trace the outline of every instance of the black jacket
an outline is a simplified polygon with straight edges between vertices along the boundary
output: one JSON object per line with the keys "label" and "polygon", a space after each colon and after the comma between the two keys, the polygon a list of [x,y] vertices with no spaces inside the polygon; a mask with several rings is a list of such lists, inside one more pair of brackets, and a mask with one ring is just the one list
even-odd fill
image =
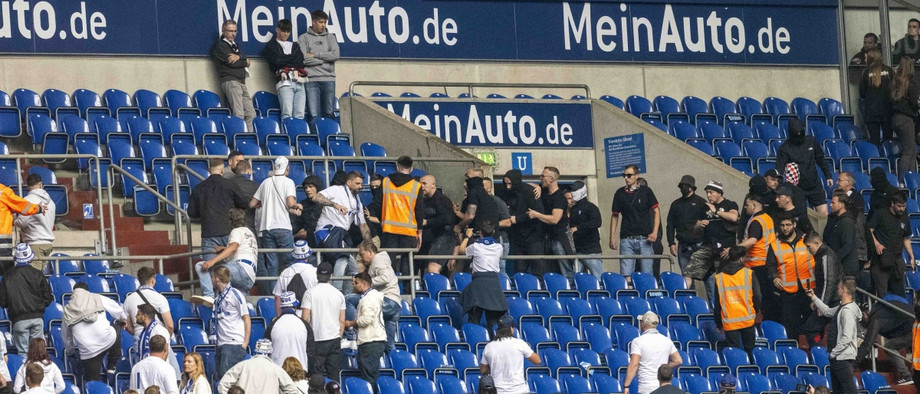
{"label": "black jacket", "polygon": [[829,248],[836,254],[837,260],[842,267],[843,271],[853,275],[859,270],[858,261],[856,231],[856,220],[850,211],[841,216],[830,215],[823,235],[825,246]]}
{"label": "black jacket", "polygon": [[787,163],[794,162],[798,164],[800,175],[798,186],[807,191],[822,187],[817,172],[816,166],[820,167],[825,179],[831,179],[831,173],[825,158],[822,148],[815,138],[811,136],[805,136],[802,144],[796,144],[787,139],[780,147],[777,154],[777,158],[775,166],[778,170],[783,171]]}
{"label": "black jacket", "polygon": [[[241,51],[235,42],[232,46],[221,37],[218,38],[211,48],[210,55],[216,65],[219,82],[234,81],[245,83],[246,76],[247,58]],[[233,63],[228,63],[228,59],[231,54],[239,55],[240,59]]]}
{"label": "black jacket", "polygon": [[453,227],[456,223],[456,215],[454,214],[452,201],[440,190],[436,190],[432,197],[427,197],[422,200],[422,209],[426,223],[423,227],[423,242],[430,242],[444,235],[453,235]]}
{"label": "black jacket", "polygon": [[515,223],[508,232],[510,240],[514,243],[524,243],[539,242],[543,238],[541,222],[536,219],[530,219],[527,215],[528,208],[539,212],[543,212],[542,202],[534,197],[532,185],[523,183],[522,178],[522,173],[518,170],[511,170],[505,173],[505,178],[509,179],[510,188],[504,190],[500,193],[500,197],[505,201],[509,208],[509,214],[514,217]]}
{"label": "black jacket", "polygon": [[882,65],[880,85],[876,87],[871,84],[871,70],[867,68],[863,71],[859,85],[859,92],[862,104],[864,108],[864,119],[873,122],[887,122],[891,114],[891,107],[890,92],[891,82],[895,75],[895,71],[890,67]]}
{"label": "black jacket", "polygon": [[[909,81],[909,85],[904,97],[897,99],[892,99],[892,109],[895,114],[899,114],[913,118],[916,117],[918,108],[918,100],[920,100],[920,76],[916,75]],[[893,85],[891,89],[895,89]]]}
{"label": "black jacket", "polygon": [[707,200],[695,193],[688,197],[681,197],[672,202],[667,219],[667,240],[669,246],[677,245],[677,241],[682,244],[695,244],[702,241],[703,232],[696,228],[696,222],[704,217],[707,209]]}
{"label": "black jacket", "polygon": [[236,207],[244,210],[248,209],[252,196],[248,198],[234,182],[218,174],[212,174],[192,189],[188,205],[188,213],[191,218],[201,218],[201,237],[205,238],[229,235],[233,228],[231,225],[228,213],[230,209]]}
{"label": "black jacket", "polygon": [[840,266],[835,252],[825,242],[817,251],[814,255],[815,265],[816,286],[814,290],[816,295],[826,305],[833,306],[839,303],[839,298],[837,295],[837,284],[840,278]]}
{"label": "black jacket", "polygon": [[870,209],[868,213],[867,220],[871,219],[876,210],[884,209],[888,209],[889,205],[889,196],[899,191],[897,188],[889,182],[885,171],[880,167],[875,167],[870,172],[870,181],[871,185],[874,190],[870,196]]}
{"label": "black jacket", "polygon": [[599,229],[602,224],[602,219],[598,207],[586,198],[576,202],[570,211],[569,225],[573,228],[579,230],[573,233],[573,237],[575,249],[578,254],[595,254],[602,253],[600,242]]}
{"label": "black jacket", "polygon": [[50,285],[43,273],[27,264],[14,267],[0,280],[0,307],[7,308],[8,315],[13,322],[30,319],[42,319],[45,308],[54,301]]}
{"label": "black jacket", "polygon": [[290,54],[285,54],[280,43],[275,38],[268,42],[263,50],[262,55],[268,63],[269,69],[276,77],[276,81],[280,81],[280,77],[276,72],[286,67],[295,68],[303,68],[304,58],[303,53],[300,49],[298,43],[294,41]]}
{"label": "black jacket", "polygon": [[[757,278],[756,273],[752,272],[752,294],[753,292],[752,302],[755,313],[760,310],[762,293],[761,294],[760,282]],[[713,311],[715,321],[718,327],[722,327],[721,313],[722,309],[718,289],[714,295]],[[720,272],[733,275],[743,268],[745,266],[739,261],[736,261],[724,264],[720,267]]]}

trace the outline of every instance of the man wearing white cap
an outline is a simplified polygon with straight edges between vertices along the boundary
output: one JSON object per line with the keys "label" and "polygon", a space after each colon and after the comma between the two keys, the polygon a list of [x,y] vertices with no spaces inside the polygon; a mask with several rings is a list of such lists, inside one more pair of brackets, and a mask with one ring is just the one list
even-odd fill
{"label": "man wearing white cap", "polygon": [[265,338],[270,339],[275,346],[271,354],[272,360],[280,366],[287,357],[294,357],[300,361],[306,370],[310,371],[313,366],[309,361],[312,357],[314,348],[314,338],[312,329],[308,323],[300,318],[294,311],[299,311],[299,303],[294,292],[289,291],[282,294],[280,303],[282,309],[281,314],[275,317],[268,326],[265,333]]}
{"label": "man wearing white cap", "polygon": [[26,354],[30,339],[43,336],[43,316],[45,308],[54,300],[49,283],[42,272],[30,265],[35,255],[28,244],[20,243],[16,248],[14,255],[15,267],[8,271],[0,284],[0,307],[7,308],[10,319],[13,323],[12,329],[13,343],[20,354]]}
{"label": "man wearing white cap", "polygon": [[637,379],[638,383],[638,394],[649,394],[660,386],[657,377],[657,371],[662,364],[667,364],[673,368],[677,368],[682,363],[682,359],[677,349],[668,337],[663,336],[656,327],[660,322],[659,316],[650,311],[643,315],[639,316],[641,335],[630,342],[629,347],[630,360],[624,382],[623,394],[629,394],[631,384]]}
{"label": "man wearing white cap", "polygon": [[272,341],[265,339],[259,339],[256,344],[253,357],[248,360],[239,362],[225,373],[220,379],[218,390],[219,394],[227,394],[232,386],[237,385],[247,393],[272,394],[300,394],[299,390],[289,375],[277,364],[267,356],[273,353]]}
{"label": "man wearing white cap", "polygon": [[[304,295],[317,283],[316,266],[309,261],[312,251],[306,240],[297,240],[294,244],[294,249],[291,254],[294,259],[293,264],[282,271],[274,287],[273,293],[275,301],[275,305],[276,315],[281,315],[283,306],[282,303],[282,296],[287,292],[291,292],[295,295],[294,300],[303,300]],[[301,310],[296,308],[296,315],[301,316]]]}
{"label": "man wearing white cap", "polygon": [[[294,243],[290,218],[290,214],[300,215],[303,208],[296,200],[296,188],[293,180],[287,177],[289,170],[288,159],[284,157],[279,157],[274,160],[273,171],[270,176],[262,182],[250,203],[250,207],[260,209],[260,214],[255,215],[260,219],[256,224],[259,240],[259,247],[269,249],[277,248],[284,249],[291,249]],[[260,262],[258,266],[258,276],[277,276],[282,268],[286,268],[290,263],[287,253],[265,253],[260,256]],[[263,281],[258,285],[263,294],[269,294],[275,286],[275,281]]]}

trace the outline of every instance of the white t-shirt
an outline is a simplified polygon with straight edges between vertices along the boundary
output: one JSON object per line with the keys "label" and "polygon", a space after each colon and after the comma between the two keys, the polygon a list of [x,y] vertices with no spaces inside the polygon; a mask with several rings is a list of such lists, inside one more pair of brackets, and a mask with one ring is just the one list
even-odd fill
{"label": "white t-shirt", "polygon": [[[35,362],[43,368],[44,376],[40,387],[50,393],[61,393],[66,387],[60,369],[52,362],[45,364],[41,362]],[[16,374],[15,380],[13,384],[13,391],[17,393],[24,392],[29,392],[26,390],[25,374],[26,366],[30,363],[23,363],[20,367]]]}
{"label": "white t-shirt", "polygon": [[[280,297],[286,292],[291,281],[296,275],[301,275],[306,291],[303,296],[306,297],[307,293],[317,284],[316,267],[308,263],[300,261],[293,264],[282,271],[278,279],[272,292],[274,296]],[[297,308],[296,312],[297,316],[302,316],[302,310]]]}
{"label": "white t-shirt", "polygon": [[290,178],[283,176],[270,176],[261,183],[254,196],[254,198],[261,202],[261,215],[256,225],[259,232],[275,229],[281,229],[292,230],[290,218],[287,208],[287,197],[296,197],[296,188],[294,182]]}
{"label": "white t-shirt", "polygon": [[245,338],[245,330],[242,317],[244,315],[249,315],[249,312],[246,299],[244,294],[238,290],[233,288],[228,285],[227,289],[216,297],[212,316],[217,319],[217,346],[229,344],[242,345]]}
{"label": "white t-shirt", "polygon": [[159,387],[162,393],[171,394],[178,394],[179,390],[176,378],[175,370],[164,360],[158,357],[147,357],[134,365],[132,369],[129,383],[129,387],[142,393],[147,387],[155,385]]}
{"label": "white t-shirt", "polygon": [[39,387],[32,388],[23,392],[23,394],[54,394],[54,392],[49,390],[43,386],[37,386]]}
{"label": "white t-shirt", "polygon": [[490,367],[490,374],[493,378],[498,393],[518,394],[530,392],[524,373],[524,359],[532,355],[533,351],[525,341],[514,337],[493,341],[488,343],[483,351],[480,363]]}
{"label": "white t-shirt", "polygon": [[[648,394],[659,387],[659,383],[657,377],[657,371],[662,364],[668,363],[670,355],[678,351],[671,340],[660,333],[655,327],[646,331],[629,343],[629,355],[635,354],[640,356],[639,367],[635,378],[638,379],[638,394]],[[628,382],[621,382],[625,385]]]}
{"label": "white t-shirt", "polygon": [[[75,345],[79,352],[81,360],[86,360],[96,356],[108,349],[115,343],[117,335],[121,335],[111,325],[103,311],[97,314],[96,322],[80,322],[71,327],[63,324],[63,334],[66,347],[69,351]],[[100,296],[101,303],[105,311],[109,313],[116,320],[125,318],[124,310],[118,303],[106,297]]]}
{"label": "white t-shirt", "polygon": [[363,214],[363,206],[359,198],[355,195],[345,185],[339,185],[335,186],[331,186],[319,192],[319,193],[333,202],[339,204],[348,208],[348,214],[343,214],[331,206],[324,207],[320,217],[317,222],[317,231],[328,225],[348,230],[352,224],[360,225],[366,223]]}
{"label": "white t-shirt", "polygon": [[314,337],[315,341],[325,341],[340,338],[340,326],[339,321],[340,311],[346,310],[345,298],[341,291],[328,283],[319,283],[305,294],[302,304],[302,308],[310,309],[310,322],[314,332]]}
{"label": "white t-shirt", "polygon": [[308,370],[308,360],[306,347],[308,338],[308,333],[304,321],[296,315],[292,314],[283,314],[276,319],[271,328],[272,353],[271,358],[277,365],[282,366],[284,361],[287,357],[294,357],[303,364],[304,370]]}
{"label": "white t-shirt", "polygon": [[467,246],[465,254],[471,257],[471,267],[473,273],[480,272],[493,272],[498,273],[500,270],[500,261],[503,254],[503,248],[501,244],[493,241],[493,243],[489,244],[477,242]]}
{"label": "white t-shirt", "polygon": [[256,237],[248,227],[237,227],[232,230],[228,239],[228,245],[231,243],[236,243],[239,245],[236,251],[229,261],[246,260],[252,264],[241,263],[242,267],[254,282],[256,275],[254,267],[257,263],[257,249],[258,247]]}
{"label": "white t-shirt", "polygon": [[166,298],[155,290],[148,286],[140,286],[137,291],[129,294],[126,298],[123,304],[123,308],[125,313],[131,320],[134,326],[134,330],[133,334],[136,340],[140,335],[144,328],[137,323],[136,318],[138,306],[146,303],[143,300],[136,292],[142,292],[151,305],[161,314],[170,312],[169,304]]}

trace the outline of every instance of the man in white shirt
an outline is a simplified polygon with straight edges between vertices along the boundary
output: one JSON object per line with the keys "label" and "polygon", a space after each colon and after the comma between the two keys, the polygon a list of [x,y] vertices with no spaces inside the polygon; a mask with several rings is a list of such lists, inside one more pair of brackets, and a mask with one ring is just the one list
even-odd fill
{"label": "man in white shirt", "polygon": [[129,388],[142,392],[147,388],[151,386],[158,386],[163,394],[178,394],[179,390],[175,373],[172,367],[166,362],[168,345],[167,338],[160,335],[156,335],[150,339],[150,356],[136,363],[131,370],[131,374],[129,382]]}
{"label": "man in white shirt", "polygon": [[214,251],[219,253],[208,260],[196,263],[196,268],[204,296],[214,294],[209,270],[218,263],[227,259],[224,265],[231,271],[231,283],[233,287],[247,294],[255,281],[258,244],[255,236],[245,223],[245,211],[237,208],[231,208],[228,214],[233,228],[228,238],[228,246],[215,246]]}
{"label": "man in white shirt", "polygon": [[532,350],[528,343],[514,336],[514,319],[509,315],[504,315],[499,320],[494,339],[484,347],[480,363],[480,370],[483,375],[491,375],[498,393],[530,393],[524,372],[524,358],[536,365],[541,365],[541,360],[538,354]]}
{"label": "man in white shirt", "polygon": [[[52,244],[55,239],[53,232],[56,215],[56,205],[49,195],[43,188],[43,184],[40,174],[30,174],[26,181],[29,193],[23,199],[35,205],[45,204],[47,208],[41,213],[29,216],[17,214],[13,224],[20,229],[20,238],[21,242],[29,244],[35,254],[41,257],[50,256],[53,250]],[[44,261],[32,260],[31,265],[44,273]]]}
{"label": "man in white shirt", "polygon": [[[272,174],[261,183],[250,203],[250,208],[258,208],[256,226],[259,237],[259,247],[268,249],[272,248],[289,249],[294,245],[290,214],[300,215],[303,208],[296,200],[296,188],[293,180],[287,177],[289,172],[288,159],[284,157],[277,157],[274,162]],[[278,276],[279,272],[290,264],[289,257],[286,253],[267,253],[261,255],[262,260],[259,264],[258,276]],[[262,294],[271,294],[276,281],[263,281],[258,285]]]}
{"label": "man in white shirt", "polygon": [[[291,254],[294,259],[294,263],[282,271],[275,285],[273,292],[275,303],[276,315],[280,315],[282,307],[281,303],[281,299],[284,293],[289,291],[294,293],[296,301],[302,300],[306,293],[317,283],[316,274],[316,267],[309,261],[312,251],[306,240],[297,240],[294,245],[294,249]],[[296,316],[301,317],[301,309],[296,309]]]}
{"label": "man in white shirt", "polygon": [[147,304],[153,306],[156,311],[156,317],[171,335],[174,331],[174,323],[170,311],[169,304],[166,298],[154,289],[156,282],[156,272],[150,267],[141,267],[137,273],[138,280],[141,285],[136,291],[127,295],[123,304],[124,313],[128,316],[125,329],[134,334],[135,342],[139,337],[145,326],[137,324],[135,320],[139,305]]}
{"label": "man in white shirt", "polygon": [[[382,311],[387,337],[386,354],[395,348],[396,331],[401,313],[401,300],[396,275],[390,257],[387,252],[379,252],[373,241],[365,240],[358,247],[360,256],[366,267],[366,271],[371,278],[371,286],[384,295]],[[362,297],[358,294],[350,294],[346,296],[346,320],[356,320],[356,309]]]}
{"label": "man in white shirt", "polygon": [[62,335],[65,343],[65,351],[67,355],[79,358],[84,370],[83,381],[100,380],[100,374],[103,363],[103,358],[107,358],[107,364],[109,368],[106,373],[115,373],[115,366],[122,356],[120,328],[116,330],[106,317],[106,311],[117,321],[125,321],[126,317],[122,308],[118,303],[108,298],[89,292],[87,283],[79,282],[75,285],[70,302],[64,306]]}
{"label": "man in white shirt", "polygon": [[[320,192],[314,200],[325,206],[318,221],[314,234],[317,244],[324,248],[353,248],[351,238],[348,233],[352,225],[358,225],[363,240],[371,240],[371,234],[363,213],[364,209],[358,194],[363,184],[363,175],[358,172],[351,172],[346,175],[345,185],[337,185],[328,187]],[[357,263],[352,255],[347,253],[332,255],[334,262],[334,276],[351,276],[358,272]],[[350,284],[346,281],[337,281],[336,286],[346,294],[350,294],[352,290]],[[327,204],[325,200],[331,201],[333,204]]]}
{"label": "man in white shirt", "polygon": [[268,356],[273,350],[272,342],[267,339],[259,339],[256,344],[254,354],[251,359],[240,362],[220,376],[219,394],[227,394],[232,386],[237,385],[242,388],[245,393],[272,394],[300,394],[299,390],[289,375],[277,364],[272,361]]}
{"label": "man in white shirt", "polygon": [[55,394],[52,392],[45,388],[43,388],[41,384],[44,378],[44,371],[42,367],[39,363],[30,363],[25,366],[25,382],[28,388],[28,389],[21,394]]}
{"label": "man in white shirt", "polygon": [[660,333],[656,327],[660,322],[659,316],[650,311],[639,317],[641,334],[630,343],[629,347],[630,361],[627,369],[627,373],[623,383],[623,394],[629,394],[629,388],[634,378],[638,380],[638,394],[649,394],[660,386],[657,377],[658,368],[663,364],[667,364],[673,368],[677,368],[682,362],[681,356],[671,340]]}
{"label": "man in white shirt", "polygon": [[307,292],[302,305],[303,319],[312,325],[315,340],[314,357],[311,362],[316,372],[324,373],[326,377],[338,381],[342,363],[341,340],[345,325],[346,304],[344,295],[336,288],[329,283],[333,272],[332,265],[324,261],[317,269],[317,285]]}
{"label": "man in white shirt", "polygon": [[300,304],[294,292],[285,292],[282,296],[282,313],[274,318],[268,326],[265,332],[265,337],[271,340],[273,344],[272,360],[281,367],[287,357],[293,357],[300,361],[305,370],[309,371],[311,367],[310,363],[314,349],[314,337],[312,327],[299,316],[295,312]]}
{"label": "man in white shirt", "polygon": [[245,358],[251,333],[251,322],[245,294],[235,288],[230,284],[231,278],[231,271],[225,266],[219,266],[211,269],[210,273],[216,296],[212,302],[205,297],[193,296],[190,301],[213,307],[212,318],[209,328],[211,335],[215,335],[217,340],[217,352],[215,357],[217,375],[221,376],[234,365]]}
{"label": "man in white shirt", "polygon": [[361,294],[361,299],[357,308],[357,316],[355,321],[346,321],[346,325],[357,327],[357,346],[358,350],[357,361],[360,377],[375,385],[379,375],[380,361],[384,354],[387,339],[382,310],[384,295],[371,287],[371,278],[367,273],[363,272],[353,276],[353,288],[356,293]]}

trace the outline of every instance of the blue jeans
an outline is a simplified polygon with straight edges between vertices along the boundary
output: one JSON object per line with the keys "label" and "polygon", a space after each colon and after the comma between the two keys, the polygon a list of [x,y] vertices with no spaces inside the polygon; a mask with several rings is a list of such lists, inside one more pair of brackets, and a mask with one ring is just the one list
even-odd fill
{"label": "blue jeans", "polygon": [[[635,237],[621,238],[619,247],[621,256],[649,256],[654,255],[653,244],[647,240],[645,236],[639,236]],[[620,259],[620,274],[625,277],[630,277],[632,273],[636,270],[636,259]],[[654,274],[653,259],[639,259],[641,272]]]}
{"label": "blue jeans", "polygon": [[[395,343],[396,331],[399,319],[401,315],[401,304],[389,298],[384,297],[382,310],[387,339],[386,352],[388,353],[395,348]],[[352,321],[356,320],[357,316],[356,310],[361,298],[361,294],[349,294],[345,296],[346,302],[346,321]]]}
{"label": "blue jeans", "polygon": [[317,117],[334,118],[335,81],[311,81],[306,84],[306,91],[308,114],[308,120],[312,122]]}
{"label": "blue jeans", "polygon": [[[358,272],[358,266],[354,257],[350,255],[346,256],[342,256],[337,259],[334,266],[333,276],[355,276]],[[335,287],[340,289],[344,294],[349,295],[353,292],[353,286],[351,280],[336,280],[333,284]]]}
{"label": "blue jeans", "polygon": [[12,341],[17,350],[20,355],[26,355],[29,349],[29,345],[31,338],[42,337],[44,336],[43,329],[43,319],[41,318],[21,320],[15,322],[12,327]]}
{"label": "blue jeans", "polygon": [[[229,239],[229,234],[224,236],[209,237],[201,239],[201,247],[203,251],[212,251],[217,246],[222,246],[227,247]],[[214,253],[209,253],[211,254],[201,255],[202,260],[209,260],[215,257],[217,255]]]}
{"label": "blue jeans", "polygon": [[292,117],[300,119],[304,119],[306,98],[304,83],[292,83],[286,86],[283,86],[277,89],[278,97],[281,109],[281,115],[282,119],[289,117]]}
{"label": "blue jeans", "polygon": [[[231,276],[231,285],[245,294],[247,294],[253,285],[253,281],[243,268],[240,261],[234,261],[223,264],[229,269]],[[214,297],[212,277],[209,271],[205,270],[202,272],[202,267],[203,262],[198,262],[195,267],[198,274],[200,283],[202,288],[202,294],[207,297]]]}
{"label": "blue jeans", "polygon": [[[567,278],[571,278],[573,275],[575,270],[574,267],[574,260],[559,259],[558,262],[560,274],[561,274]],[[551,247],[554,255],[560,256],[564,256],[569,255],[565,249],[561,241],[557,240],[552,240]]]}
{"label": "blue jeans", "polygon": [[509,277],[513,276],[514,272],[509,272],[508,270],[506,257],[510,254],[510,242],[507,238],[507,236],[501,238],[501,243],[503,250],[502,258],[500,261],[500,273],[506,273]]}
{"label": "blue jeans", "polygon": [[[281,271],[292,263],[292,258],[290,252],[282,252],[278,253],[264,253],[260,255],[263,257],[257,267],[257,276],[272,276],[277,277]],[[276,249],[293,248],[293,235],[290,229],[272,229],[263,231],[259,240],[259,247],[266,249]],[[261,294],[271,294],[276,282],[274,279],[270,281],[260,281],[259,287]]]}
{"label": "blue jeans", "polygon": [[[580,259],[579,262],[581,263],[583,270],[585,270],[595,277],[600,280],[603,273],[603,260],[598,258],[599,259],[595,259]],[[590,255],[603,256],[599,252],[598,254],[592,254]]]}
{"label": "blue jeans", "polygon": [[221,377],[236,364],[244,359],[248,353],[241,345],[231,344],[226,344],[224,345],[218,346],[215,358],[217,371],[217,376]]}

